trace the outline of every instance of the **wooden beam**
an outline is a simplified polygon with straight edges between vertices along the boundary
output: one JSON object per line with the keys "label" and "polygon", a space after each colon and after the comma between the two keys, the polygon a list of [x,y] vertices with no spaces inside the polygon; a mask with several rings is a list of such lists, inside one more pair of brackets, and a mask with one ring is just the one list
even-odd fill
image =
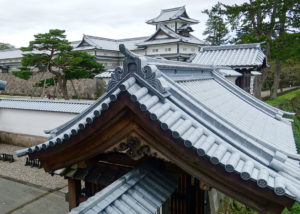
{"label": "wooden beam", "polygon": [[73,209],[73,208],[77,207],[78,203],[78,197],[80,193],[81,189],[80,191],[81,186],[80,181],[71,179],[68,179],[68,192],[69,206],[69,210]]}

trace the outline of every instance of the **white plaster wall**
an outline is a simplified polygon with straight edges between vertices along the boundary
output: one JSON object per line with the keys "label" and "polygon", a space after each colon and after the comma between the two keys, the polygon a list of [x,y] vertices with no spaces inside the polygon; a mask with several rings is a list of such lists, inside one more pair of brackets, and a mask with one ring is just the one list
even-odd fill
{"label": "white plaster wall", "polygon": [[[177,44],[165,44],[161,45],[154,45],[148,46],[147,51],[147,55],[153,55],[168,54],[172,54],[177,53]],[[171,51],[166,51],[166,48],[171,48]],[[153,49],[158,49],[158,52],[153,52]]]}
{"label": "white plaster wall", "polygon": [[8,132],[13,133],[24,134],[37,136],[48,137],[43,131],[55,128],[70,120],[78,114],[64,113],[53,112],[39,111],[18,110],[6,109],[0,109],[0,131]]}
{"label": "white plaster wall", "polygon": [[[139,55],[145,55],[145,50],[141,49],[136,49],[138,50],[133,50],[133,52]],[[122,54],[122,56],[123,56],[123,55]]]}
{"label": "white plaster wall", "polygon": [[96,53],[96,55],[101,56],[111,56],[116,57],[114,56],[119,56],[119,51],[115,51],[103,50],[97,50]]}
{"label": "white plaster wall", "polygon": [[198,52],[198,45],[194,44],[196,45],[186,44],[179,44],[179,52],[181,53],[190,54]]}
{"label": "white plaster wall", "polygon": [[254,92],[254,81],[256,76],[251,76],[250,83],[250,94],[252,94],[253,96]]}
{"label": "white plaster wall", "polygon": [[234,85],[235,83],[235,82],[237,78],[238,77],[233,77],[229,76],[225,78],[227,79],[233,83]]}

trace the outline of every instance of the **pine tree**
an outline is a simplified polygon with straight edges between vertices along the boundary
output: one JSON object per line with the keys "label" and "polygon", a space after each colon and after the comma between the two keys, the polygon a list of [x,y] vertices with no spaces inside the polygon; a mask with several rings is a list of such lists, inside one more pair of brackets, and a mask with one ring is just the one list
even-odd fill
{"label": "pine tree", "polygon": [[[221,4],[225,8],[220,12],[225,15],[227,22],[236,33],[236,35],[232,42],[237,43],[265,42],[266,55],[268,59],[272,59],[276,61],[275,66],[273,90],[272,97],[276,97],[280,79],[280,71],[281,63],[286,60],[275,52],[279,50],[284,51],[282,50],[288,46],[277,46],[282,44],[282,39],[289,39],[285,35],[288,33],[295,33],[299,32],[300,20],[299,22],[300,14],[300,4],[299,0],[249,0],[250,3],[246,2],[240,5],[229,5]],[[260,91],[263,83],[267,77],[267,71],[265,68],[261,77],[257,78],[259,87],[255,93],[256,97],[260,97]],[[292,53],[291,51],[287,57],[292,57]],[[281,42],[276,45],[276,41],[281,41]]]}
{"label": "pine tree", "polygon": [[208,19],[206,23],[206,29],[203,33],[203,35],[207,35],[206,39],[204,39],[212,45],[219,45],[224,44],[227,40],[228,28],[227,30],[226,25],[224,22],[221,12],[221,4],[219,3],[214,6],[213,6],[211,10],[207,10],[207,9],[202,12],[207,15],[208,15]]}
{"label": "pine tree", "polygon": [[7,43],[0,43],[0,50],[2,50],[14,48],[14,46]]}
{"label": "pine tree", "polygon": [[49,33],[38,34],[34,36],[35,40],[31,41],[28,47],[20,48],[24,52],[21,64],[22,64],[18,71],[14,71],[13,75],[23,79],[28,80],[33,75],[40,73],[51,73],[55,78],[43,79],[35,84],[35,86],[50,86],[57,83],[60,90],[65,100],[68,99],[67,85],[67,81],[75,79],[89,78],[93,78],[94,75],[104,71],[104,66],[96,61],[94,56],[92,56],[85,52],[81,51],[73,51],[71,44],[66,38],[65,31],[63,30],[55,29],[48,32]]}

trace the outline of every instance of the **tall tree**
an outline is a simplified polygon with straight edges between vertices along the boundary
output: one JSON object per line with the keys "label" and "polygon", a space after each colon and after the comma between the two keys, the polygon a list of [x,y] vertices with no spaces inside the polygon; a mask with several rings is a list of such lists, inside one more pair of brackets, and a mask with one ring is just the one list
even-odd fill
{"label": "tall tree", "polygon": [[14,46],[7,43],[0,43],[0,50],[2,50],[14,48]]}
{"label": "tall tree", "polygon": [[211,10],[205,10],[201,13],[208,15],[208,19],[206,22],[206,30],[202,34],[207,36],[205,40],[211,44],[212,45],[219,45],[224,44],[227,40],[226,35],[227,37],[228,31],[228,30],[222,16],[221,12],[221,8],[222,4],[218,3],[216,5],[211,8]]}
{"label": "tall tree", "polygon": [[43,87],[57,84],[65,100],[68,99],[67,82],[69,80],[85,78],[93,78],[95,74],[104,71],[104,66],[96,61],[94,56],[92,56],[85,52],[81,51],[74,51],[69,41],[66,40],[65,31],[63,30],[55,29],[48,32],[49,33],[38,34],[34,36],[35,40],[31,41],[28,47],[21,48],[22,51],[25,51],[21,62],[22,66],[19,71],[14,71],[13,75],[23,79],[28,79],[33,75],[39,73],[50,73],[55,77],[47,79],[43,79],[35,84],[37,86],[43,86]]}
{"label": "tall tree", "polygon": [[[239,5],[223,5],[225,9],[221,12],[227,16],[227,22],[231,25],[231,29],[236,31],[236,36],[233,41],[236,43],[265,42],[266,56],[271,59],[271,46],[276,38],[283,36],[284,32],[290,30],[299,28],[299,0],[248,0],[250,1]],[[277,58],[277,62],[275,67],[274,78],[274,90],[275,92],[279,85],[280,67],[281,59]],[[258,91],[255,92],[256,96],[260,97],[261,88],[263,83],[267,76],[267,69],[264,69],[262,76],[258,78],[258,85],[259,83]],[[277,97],[277,94],[272,95]]]}
{"label": "tall tree", "polygon": [[275,98],[277,97],[277,92],[279,87],[281,70],[282,64],[287,62],[288,60],[293,58],[299,59],[299,33],[296,32],[300,30],[299,20],[300,10],[300,5],[299,1],[289,0],[280,0],[277,5],[278,7],[277,17],[277,22],[275,26],[272,44],[271,58],[275,60],[275,68],[273,86],[273,90],[272,97]]}

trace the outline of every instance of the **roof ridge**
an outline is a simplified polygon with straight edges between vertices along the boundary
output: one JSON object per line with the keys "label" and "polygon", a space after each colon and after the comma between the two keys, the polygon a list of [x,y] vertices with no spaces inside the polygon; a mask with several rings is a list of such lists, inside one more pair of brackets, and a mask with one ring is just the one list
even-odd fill
{"label": "roof ridge", "polygon": [[236,49],[253,48],[259,48],[259,49],[261,48],[260,43],[248,43],[246,44],[240,44],[232,45],[216,46],[208,46],[202,47],[202,50],[217,50],[232,49]]}
{"label": "roof ridge", "polygon": [[3,100],[7,101],[11,101],[18,102],[16,101],[29,102],[36,102],[51,103],[55,103],[72,104],[76,104],[89,105],[91,104],[87,102],[73,101],[55,100],[51,100],[35,99],[21,99],[5,98],[0,98],[0,103]]}
{"label": "roof ridge", "polygon": [[0,50],[0,52],[5,52],[17,50],[20,50],[20,48],[9,48],[11,49],[6,49]]}
{"label": "roof ridge", "polygon": [[96,36],[88,35],[84,35],[84,36],[96,39],[99,39],[108,41],[112,41],[116,42],[118,40],[109,38]]}
{"label": "roof ridge", "polygon": [[180,6],[178,7],[170,8],[166,9],[162,9],[160,10],[165,12],[178,10],[184,8],[185,10],[185,6]]}
{"label": "roof ridge", "polygon": [[142,36],[140,37],[134,37],[121,39],[117,39],[117,41],[120,41],[118,42],[123,41],[130,41],[138,39],[144,39],[149,37],[147,36]]}
{"label": "roof ridge", "polygon": [[90,38],[109,41],[115,42],[130,41],[140,39],[148,38],[149,37],[143,36],[139,37],[135,37],[120,39],[114,39],[103,37],[88,35],[84,35]]}

